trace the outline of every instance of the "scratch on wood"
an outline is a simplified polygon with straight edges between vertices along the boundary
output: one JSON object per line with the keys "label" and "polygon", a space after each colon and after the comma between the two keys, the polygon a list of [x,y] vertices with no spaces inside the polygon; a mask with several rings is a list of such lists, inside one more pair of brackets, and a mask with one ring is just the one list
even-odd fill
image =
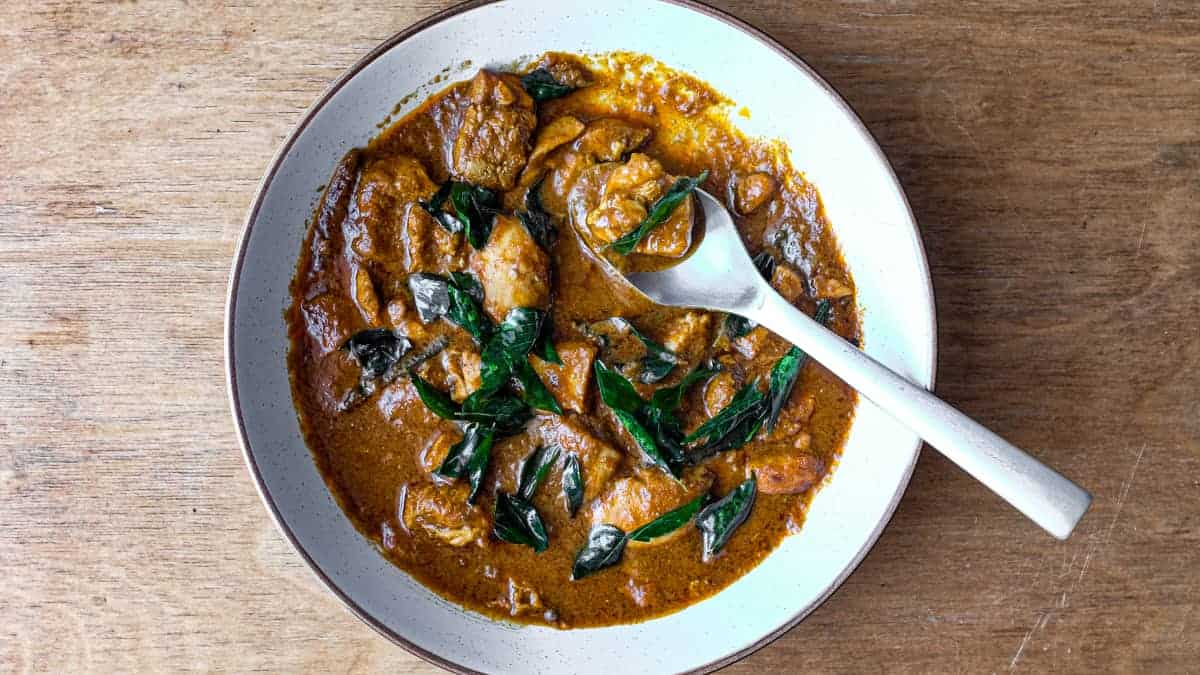
{"label": "scratch on wood", "polygon": [[1024,636],[1019,645],[1009,665],[1010,672],[1016,669],[1016,667],[1023,653],[1036,632],[1044,628],[1051,615],[1050,613],[1043,613],[1038,616],[1034,623]]}
{"label": "scratch on wood", "polygon": [[1132,467],[1129,475],[1122,487],[1121,493],[1119,495],[1114,515],[1105,536],[1105,544],[1107,545],[1110,541],[1112,532],[1119,518],[1133,481],[1147,447],[1147,443],[1144,443],[1138,454]]}

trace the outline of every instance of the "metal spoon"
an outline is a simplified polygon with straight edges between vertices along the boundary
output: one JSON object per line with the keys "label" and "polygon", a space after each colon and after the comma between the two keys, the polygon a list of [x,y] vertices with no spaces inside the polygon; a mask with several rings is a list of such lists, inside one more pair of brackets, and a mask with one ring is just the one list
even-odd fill
{"label": "metal spoon", "polygon": [[1092,496],[1076,484],[928,392],[903,378],[805,315],[777,294],[756,270],[731,217],[721,202],[699,189],[695,192],[703,210],[704,238],[691,255],[677,265],[658,271],[627,274],[626,278],[645,295],[661,304],[735,313],[754,321],[798,346],[873,403],[918,434],[924,440],[1054,536],[1066,540],[1090,505]]}

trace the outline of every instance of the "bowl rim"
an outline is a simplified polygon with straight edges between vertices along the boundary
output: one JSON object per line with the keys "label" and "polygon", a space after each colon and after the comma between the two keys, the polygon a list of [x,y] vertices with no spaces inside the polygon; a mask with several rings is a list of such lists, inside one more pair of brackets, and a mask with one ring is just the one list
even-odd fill
{"label": "bowl rim", "polygon": [[[470,10],[506,0],[466,0],[422,19],[388,37],[337,77],[308,108],[304,115],[276,152],[257,188],[236,244],[236,253],[228,282],[224,321],[224,350],[227,393],[242,455],[257,491],[277,529],[281,532],[318,580],[360,620],[394,644],[435,665],[455,673],[478,673],[473,670],[411,642],[365,610],[321,570],[287,525],[267,489],[249,442],[239,400],[234,352],[234,320],[240,283],[251,229],[258,218],[266,194],[289,151],[320,110],[358,73],[389,50],[423,30]],[[852,122],[855,129],[887,172],[908,217],[917,255],[916,261],[924,276],[924,300],[931,309],[927,361],[930,365],[928,382],[920,383],[932,392],[936,383],[938,340],[936,306],[928,259],[918,223],[893,165],[859,115],[838,91],[804,60],[769,34],[726,12],[698,0],[658,0],[703,14],[751,37],[778,54],[817,83]],[[919,438],[909,464],[883,515],[852,560],[821,594],[799,610],[784,624],[751,644],[715,660],[692,669],[686,673],[708,673],[732,664],[766,646],[796,626],[832,596],[863,561],[890,522],[909,484],[923,445]]]}

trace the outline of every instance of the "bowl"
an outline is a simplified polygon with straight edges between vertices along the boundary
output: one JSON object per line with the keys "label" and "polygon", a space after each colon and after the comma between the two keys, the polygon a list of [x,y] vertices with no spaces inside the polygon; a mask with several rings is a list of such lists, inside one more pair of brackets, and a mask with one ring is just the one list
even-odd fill
{"label": "bowl", "polygon": [[878,538],[908,483],[921,446],[917,437],[867,402],[861,400],[838,467],[813,500],[805,526],[745,576],[711,598],[676,613],[636,624],[567,631],[497,622],[443,600],[386,560],[339,509],[322,479],[303,440],[291,398],[286,361],[288,342],[283,313],[306,225],[322,186],[345,151],[366,144],[401,100],[400,115],[446,84],[434,78],[466,79],[477,67],[512,64],[550,50],[591,53],[621,50],[646,53],[672,67],[698,76],[752,113],[735,121],[749,135],[782,139],[790,149],[792,162],[818,188],[857,285],[867,352],[921,386],[932,387],[935,367],[935,315],[929,273],[917,228],[899,183],[880,149],[850,107],[806,64],[770,37],[724,13],[688,0],[506,1],[460,4],[391,37],[342,75],[314,104],[275,157],[253,201],[233,266],[226,316],[226,367],[232,409],[248,468],[273,519],[320,580],[365,622],[401,646],[449,670],[489,672],[572,673],[711,671],[760,647],[800,621],[839,586]]}

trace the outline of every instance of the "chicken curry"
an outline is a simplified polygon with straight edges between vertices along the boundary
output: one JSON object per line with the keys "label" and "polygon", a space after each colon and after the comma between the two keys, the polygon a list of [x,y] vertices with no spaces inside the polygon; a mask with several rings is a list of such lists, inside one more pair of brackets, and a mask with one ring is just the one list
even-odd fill
{"label": "chicken curry", "polygon": [[713,594],[755,566],[788,534],[800,529],[810,498],[836,461],[855,407],[854,392],[787,342],[740,316],[657,306],[624,282],[616,270],[677,262],[694,245],[696,187],[725,199],[761,272],[781,295],[850,341],[860,340],[854,288],[815,190],[790,164],[782,144],[746,138],[730,122],[731,103],[699,80],[632,53],[585,57],[550,52],[518,72],[487,69],[434,95],[337,164],[313,216],[292,285],[289,364],[296,406],[313,456],[348,516],[390,560],[440,595],[486,615],[565,628],[640,621],[677,610]]}

